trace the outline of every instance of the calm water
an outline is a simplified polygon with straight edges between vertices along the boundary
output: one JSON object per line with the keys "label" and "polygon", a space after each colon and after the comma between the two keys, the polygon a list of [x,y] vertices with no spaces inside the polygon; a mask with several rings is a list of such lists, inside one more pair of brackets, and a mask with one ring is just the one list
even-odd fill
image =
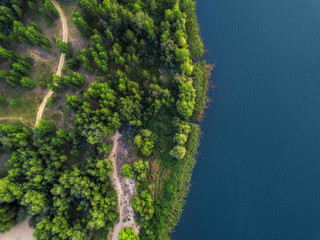
{"label": "calm water", "polygon": [[202,126],[205,133],[200,150],[200,156],[192,179],[193,184],[183,216],[174,238],[180,240],[320,240],[320,0],[198,0],[198,13],[205,45],[209,52],[204,59],[216,64],[213,80],[216,86],[214,101],[207,113]]}

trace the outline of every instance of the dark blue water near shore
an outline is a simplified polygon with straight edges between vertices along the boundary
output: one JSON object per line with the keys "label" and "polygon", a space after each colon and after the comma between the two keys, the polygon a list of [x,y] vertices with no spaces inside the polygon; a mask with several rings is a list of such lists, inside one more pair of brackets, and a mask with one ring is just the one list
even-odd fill
{"label": "dark blue water near shore", "polygon": [[205,45],[209,52],[205,57],[208,62],[217,64],[212,79],[216,85],[214,99],[202,125],[204,133],[197,165],[194,171],[192,186],[182,218],[173,239],[184,240],[320,240],[320,1],[316,0],[198,0],[198,14]]}

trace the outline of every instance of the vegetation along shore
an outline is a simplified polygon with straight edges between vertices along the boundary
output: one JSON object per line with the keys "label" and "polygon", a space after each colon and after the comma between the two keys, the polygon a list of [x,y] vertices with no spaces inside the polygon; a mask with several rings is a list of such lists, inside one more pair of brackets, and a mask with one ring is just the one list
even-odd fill
{"label": "vegetation along shore", "polygon": [[85,240],[119,239],[168,240],[179,221],[188,192],[199,145],[200,124],[207,102],[208,80],[212,68],[200,60],[204,52],[196,16],[196,2],[192,0],[135,0],[131,1],[117,0],[56,0],[3,0],[0,4],[0,129],[0,237],[15,236],[10,231],[15,224],[15,234],[29,225],[33,230],[33,238],[39,240],[60,239]]}

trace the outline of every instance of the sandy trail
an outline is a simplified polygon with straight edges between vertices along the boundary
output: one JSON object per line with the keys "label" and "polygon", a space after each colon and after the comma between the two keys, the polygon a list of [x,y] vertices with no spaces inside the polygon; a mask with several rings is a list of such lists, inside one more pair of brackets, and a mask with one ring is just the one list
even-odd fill
{"label": "sandy trail", "polygon": [[[3,240],[34,240],[33,233],[33,229],[29,227],[28,223],[29,219],[28,217],[26,220],[18,224],[12,228],[9,232],[2,234],[0,234],[0,239]],[[62,24],[63,32],[63,42],[67,42],[68,35],[67,22],[64,14],[60,6],[55,0],[51,0],[52,3],[58,11],[59,13]],[[48,99],[52,94],[53,93],[50,89],[47,94],[45,96],[39,108],[36,120],[35,126],[37,126],[42,116],[45,106],[46,103]],[[58,68],[56,74],[61,77],[61,71],[63,67],[65,59],[65,54],[61,54]],[[19,118],[15,118],[23,122],[25,122]],[[2,118],[5,119],[11,119],[9,118]]]}
{"label": "sandy trail", "polygon": [[[118,240],[118,236],[121,229],[127,227],[133,227],[134,231],[138,234],[139,232],[139,228],[135,221],[134,216],[133,217],[134,212],[132,206],[131,206],[129,201],[125,198],[123,190],[123,186],[121,183],[118,173],[118,168],[116,163],[117,159],[118,140],[123,136],[117,131],[116,132],[116,133],[113,137],[113,146],[110,155],[109,160],[112,162],[113,166],[112,181],[118,196],[119,218],[119,222],[115,224],[111,233],[109,237],[109,239],[116,240]],[[129,212],[130,217],[126,219],[124,218],[125,212]],[[123,184],[130,184],[129,179],[125,179],[125,183]],[[122,221],[126,220],[126,222]]]}
{"label": "sandy trail", "polygon": [[[52,3],[55,7],[59,13],[62,25],[63,35],[63,42],[67,42],[68,36],[68,30],[66,18],[60,6],[55,0],[51,0]],[[37,126],[42,117],[45,106],[48,99],[53,93],[52,89],[51,91],[50,89],[45,96],[40,106],[39,107],[35,124],[35,126]],[[61,71],[64,65],[65,58],[65,54],[61,54],[59,64],[57,70],[56,75],[61,76]]]}

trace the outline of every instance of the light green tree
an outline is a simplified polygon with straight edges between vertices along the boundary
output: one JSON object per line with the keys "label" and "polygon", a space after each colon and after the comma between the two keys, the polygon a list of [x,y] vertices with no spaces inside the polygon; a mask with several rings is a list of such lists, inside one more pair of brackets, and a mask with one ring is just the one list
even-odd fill
{"label": "light green tree", "polygon": [[133,229],[134,228],[122,228],[120,232],[118,238],[120,240],[139,240],[139,238],[135,233]]}
{"label": "light green tree", "polygon": [[121,170],[123,177],[128,178],[132,178],[134,175],[133,168],[132,170],[132,165],[129,163],[127,163],[123,165],[121,169]]}

